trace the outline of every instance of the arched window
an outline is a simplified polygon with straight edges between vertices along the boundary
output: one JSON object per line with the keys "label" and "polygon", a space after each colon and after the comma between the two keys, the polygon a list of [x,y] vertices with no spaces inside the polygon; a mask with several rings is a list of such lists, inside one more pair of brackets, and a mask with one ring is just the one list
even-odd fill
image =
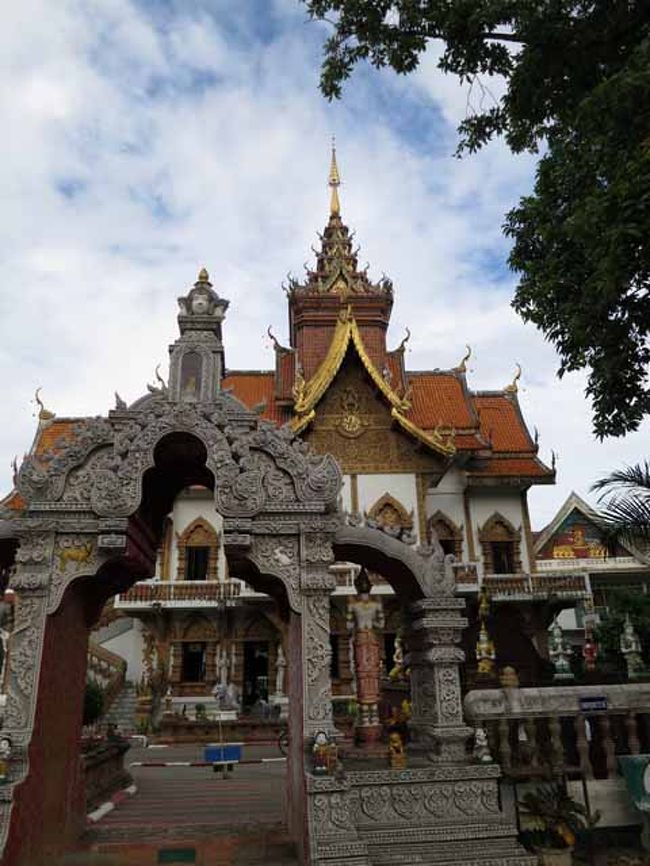
{"label": "arched window", "polygon": [[439,542],[445,554],[451,554],[455,556],[457,560],[462,560],[463,544],[463,537],[462,528],[457,525],[441,511],[438,511],[427,520],[427,540],[430,544],[435,536]]}
{"label": "arched window", "polygon": [[216,530],[202,518],[196,518],[177,539],[178,552],[178,563],[177,580],[199,581],[218,580],[218,552],[219,542]]}
{"label": "arched window", "polygon": [[514,574],[522,571],[520,546],[521,531],[516,529],[507,519],[498,513],[494,513],[479,531],[479,538],[482,548],[485,574]]}
{"label": "arched window", "polygon": [[202,362],[202,358],[197,352],[189,351],[184,354],[181,363],[181,382],[180,391],[181,399],[191,401],[198,400],[201,394]]}

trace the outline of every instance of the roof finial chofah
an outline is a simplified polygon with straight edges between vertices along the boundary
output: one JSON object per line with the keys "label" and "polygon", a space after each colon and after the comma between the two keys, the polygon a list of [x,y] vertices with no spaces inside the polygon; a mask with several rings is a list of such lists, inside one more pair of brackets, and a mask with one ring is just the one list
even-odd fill
{"label": "roof finial chofah", "polygon": [[331,192],[330,203],[330,215],[335,216],[340,216],[340,204],[338,192],[338,188],[341,182],[336,157],[336,148],[335,137],[332,135],[332,144],[331,161],[328,181]]}
{"label": "roof finial chofah", "polygon": [[35,390],[34,401],[38,408],[38,416],[39,422],[48,422],[55,418],[55,413],[46,409],[40,397],[41,386]]}
{"label": "roof finial chofah", "polygon": [[472,354],[472,350],[469,344],[466,344],[466,351],[464,355],[459,363],[454,369],[455,372],[462,373],[467,373],[467,364]]}
{"label": "roof finial chofah", "polygon": [[515,394],[518,392],[518,381],[521,377],[522,373],[522,368],[518,362],[515,366],[515,373],[512,382],[504,387],[504,393]]}

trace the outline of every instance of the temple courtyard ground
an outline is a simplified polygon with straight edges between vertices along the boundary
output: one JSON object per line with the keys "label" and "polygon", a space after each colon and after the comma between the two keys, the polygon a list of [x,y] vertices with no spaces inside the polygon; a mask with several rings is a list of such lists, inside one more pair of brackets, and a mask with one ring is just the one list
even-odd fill
{"label": "temple courtyard ground", "polygon": [[[285,815],[285,763],[276,761],[238,765],[230,775],[215,774],[210,767],[171,766],[130,766],[139,763],[180,763],[203,761],[203,750],[201,745],[181,745],[164,748],[132,748],[125,757],[138,791],[134,795],[124,797],[114,809],[88,828],[78,850],[44,866],[161,866],[165,864],[191,864],[198,866],[296,866],[298,861],[286,830]],[[634,850],[606,846],[598,839],[589,856],[585,850],[573,858],[575,866],[650,866],[650,857]],[[279,755],[276,745],[254,746],[244,747],[244,760],[278,759]]]}
{"label": "temple courtyard ground", "polygon": [[[225,776],[207,767],[170,766],[160,767],[128,766],[138,791],[132,796],[126,797],[111,811],[90,827],[83,840],[81,850],[58,861],[57,866],[146,866],[186,863],[198,866],[246,866],[254,864],[271,864],[279,866],[295,866],[298,862],[286,832],[285,813],[285,762],[273,762],[241,764]],[[202,745],[182,745],[165,748],[133,748],[126,754],[126,765],[142,762],[191,762],[203,760]],[[243,760],[278,759],[277,746],[245,746]]]}

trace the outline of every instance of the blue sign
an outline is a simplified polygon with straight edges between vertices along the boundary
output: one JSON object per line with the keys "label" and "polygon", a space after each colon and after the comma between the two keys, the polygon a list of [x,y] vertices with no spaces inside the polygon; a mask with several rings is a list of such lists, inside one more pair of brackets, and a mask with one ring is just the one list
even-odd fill
{"label": "blue sign", "polygon": [[607,697],[603,696],[601,697],[585,697],[579,698],[580,711],[586,713],[604,711],[608,711],[608,701]]}

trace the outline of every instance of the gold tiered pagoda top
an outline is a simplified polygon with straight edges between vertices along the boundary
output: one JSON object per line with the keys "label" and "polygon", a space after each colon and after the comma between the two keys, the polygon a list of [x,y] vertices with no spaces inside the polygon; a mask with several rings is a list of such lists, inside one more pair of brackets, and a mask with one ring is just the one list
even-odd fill
{"label": "gold tiered pagoda top", "polygon": [[333,294],[345,298],[356,295],[392,295],[392,282],[384,276],[378,283],[372,283],[368,277],[367,268],[359,271],[357,250],[353,250],[353,235],[342,221],[339,195],[338,190],[341,182],[336,156],[336,151],[333,145],[329,176],[330,198],[330,213],[328,222],[320,238],[321,250],[316,252],[316,266],[314,270],[307,269],[307,278],[304,284],[290,278],[288,289],[289,295],[324,294]]}

